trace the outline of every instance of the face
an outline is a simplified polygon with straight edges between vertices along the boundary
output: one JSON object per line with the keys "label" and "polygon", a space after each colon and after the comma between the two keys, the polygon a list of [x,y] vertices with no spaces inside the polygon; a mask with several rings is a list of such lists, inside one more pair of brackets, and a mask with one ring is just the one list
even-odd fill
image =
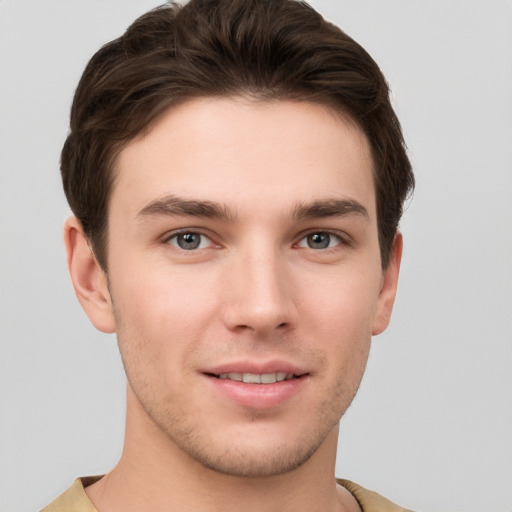
{"label": "face", "polygon": [[354,123],[319,105],[295,102],[259,102],[242,99],[195,99],[168,111],[140,138],[130,143],[119,156],[116,183],[109,206],[108,300],[132,396],[127,415],[141,415],[182,452],[209,468],[232,475],[261,476],[281,473],[302,465],[333,433],[356,392],[365,367],[371,336],[385,329],[395,292],[398,263],[393,259],[387,272],[381,271],[372,166],[368,141]]}

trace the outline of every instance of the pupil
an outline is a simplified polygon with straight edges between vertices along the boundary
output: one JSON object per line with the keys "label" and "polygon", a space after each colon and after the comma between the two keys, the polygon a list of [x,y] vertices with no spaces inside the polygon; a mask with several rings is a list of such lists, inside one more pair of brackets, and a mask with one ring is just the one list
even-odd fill
{"label": "pupil", "polygon": [[308,236],[308,244],[310,248],[320,249],[327,248],[330,242],[330,235],[326,233],[315,233]]}
{"label": "pupil", "polygon": [[180,248],[188,250],[197,248],[200,244],[200,235],[193,233],[186,233],[178,236],[178,244]]}

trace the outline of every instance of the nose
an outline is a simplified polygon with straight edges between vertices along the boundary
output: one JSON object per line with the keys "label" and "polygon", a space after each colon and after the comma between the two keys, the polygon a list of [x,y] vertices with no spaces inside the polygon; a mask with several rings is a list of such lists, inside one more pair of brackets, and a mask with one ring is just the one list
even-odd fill
{"label": "nose", "polygon": [[262,337],[268,336],[277,331],[283,331],[293,329],[296,324],[298,315],[294,298],[293,284],[285,258],[276,251],[270,250],[261,250],[257,252],[249,251],[238,255],[230,264],[224,288],[225,292],[221,300],[223,304],[223,321],[228,329],[234,331],[246,331]]}

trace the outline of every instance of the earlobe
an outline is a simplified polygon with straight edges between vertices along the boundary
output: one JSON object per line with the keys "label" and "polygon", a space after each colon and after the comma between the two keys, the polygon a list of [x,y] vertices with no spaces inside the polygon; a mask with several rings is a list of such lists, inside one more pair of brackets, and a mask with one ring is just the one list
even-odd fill
{"label": "earlobe", "polygon": [[92,323],[99,330],[106,333],[115,332],[115,324],[111,299],[106,274],[102,269],[89,245],[81,224],[76,217],[71,217],[66,222],[64,228],[64,239],[66,250],[68,268],[76,295],[82,307]]}
{"label": "earlobe", "polygon": [[390,260],[388,265],[383,274],[383,281],[378,300],[376,313],[373,326],[372,334],[377,335],[381,333],[388,327],[390,320],[396,294],[401,260],[403,247],[403,239],[401,233],[397,232],[394,239],[390,255]]}

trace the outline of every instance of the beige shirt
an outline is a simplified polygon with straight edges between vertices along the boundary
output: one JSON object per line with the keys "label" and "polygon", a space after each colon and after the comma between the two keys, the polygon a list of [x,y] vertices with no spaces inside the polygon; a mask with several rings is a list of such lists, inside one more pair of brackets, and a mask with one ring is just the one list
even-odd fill
{"label": "beige shirt", "polygon": [[[101,478],[101,476],[92,477],[78,478],[71,487],[40,512],[97,512],[97,511],[85,492],[84,487],[90,485]],[[350,481],[340,479],[336,481],[348,490],[355,498],[358,502],[363,512],[412,512],[398,506],[375,492],[370,491]]]}

